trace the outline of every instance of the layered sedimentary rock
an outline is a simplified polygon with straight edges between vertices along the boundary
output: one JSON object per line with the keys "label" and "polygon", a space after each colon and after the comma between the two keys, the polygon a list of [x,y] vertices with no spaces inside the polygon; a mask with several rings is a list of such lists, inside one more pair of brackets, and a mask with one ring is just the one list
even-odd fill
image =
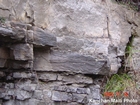
{"label": "layered sedimentary rock", "polygon": [[[104,1],[100,0],[29,0],[17,0],[16,2],[11,0],[0,1],[0,15],[6,19],[5,23],[1,23],[0,28],[0,76],[1,80],[0,85],[0,95],[3,105],[43,105],[99,105],[99,103],[92,102],[95,100],[99,101],[102,96],[100,93],[100,86],[96,82],[100,76],[109,75],[117,72],[121,65],[121,59],[125,54],[125,49],[130,37],[135,34],[139,35],[140,33],[139,28],[140,22],[137,18],[138,13],[133,17],[133,12],[115,4],[108,0]],[[134,45],[138,45],[139,38],[136,38]]]}

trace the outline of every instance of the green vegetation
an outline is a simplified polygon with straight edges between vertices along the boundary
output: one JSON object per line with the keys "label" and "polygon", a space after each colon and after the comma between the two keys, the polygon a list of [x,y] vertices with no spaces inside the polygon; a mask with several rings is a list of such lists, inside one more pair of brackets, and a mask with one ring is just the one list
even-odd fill
{"label": "green vegetation", "polygon": [[[125,62],[123,66],[124,70],[122,71],[126,71],[125,72],[130,70],[130,68],[131,67],[133,66],[132,61],[133,63],[133,57],[132,57],[134,52],[133,45],[132,46],[133,42],[135,36],[133,35],[129,38],[129,42],[127,44],[125,51],[125,55],[124,60]],[[129,68],[129,70],[127,70],[128,68]]]}
{"label": "green vegetation", "polygon": [[0,23],[5,23],[6,19],[4,17],[0,17]]}
{"label": "green vegetation", "polygon": [[114,1],[118,3],[118,4],[125,5],[129,8],[135,10],[135,11],[139,11],[139,2],[136,0],[135,1],[129,0],[112,0],[114,3]]}
{"label": "green vegetation", "polygon": [[[129,38],[129,42],[127,44],[126,51],[125,49],[124,65],[122,65],[121,72],[118,72],[118,74],[115,74],[110,77],[106,78],[108,79],[106,85],[104,87],[104,91],[103,89],[104,98],[107,98],[106,95],[110,95],[112,97],[107,97],[109,98],[122,99],[123,101],[123,98],[131,98],[129,99],[133,98],[137,99],[137,95],[139,95],[136,93],[140,92],[139,85],[136,80],[135,70],[132,69],[134,68],[130,68],[134,66],[133,61],[133,54],[137,52],[140,52],[140,51],[134,49],[133,42],[133,41],[136,36],[137,35],[133,35]],[[114,103],[108,103],[110,104],[106,104],[109,105],[114,105]]]}
{"label": "green vegetation", "polygon": [[133,44],[132,46],[133,42],[135,36],[133,34],[129,39],[129,41],[126,47],[125,54],[126,52],[127,56],[131,55],[132,53]]}
{"label": "green vegetation", "polygon": [[105,86],[105,92],[113,92],[113,93],[117,92],[121,92],[122,93],[130,88],[135,87],[136,86],[134,81],[130,75],[128,74],[124,74],[126,73],[122,74],[118,75],[119,74],[115,74],[109,79],[111,80],[108,80],[106,85]]}

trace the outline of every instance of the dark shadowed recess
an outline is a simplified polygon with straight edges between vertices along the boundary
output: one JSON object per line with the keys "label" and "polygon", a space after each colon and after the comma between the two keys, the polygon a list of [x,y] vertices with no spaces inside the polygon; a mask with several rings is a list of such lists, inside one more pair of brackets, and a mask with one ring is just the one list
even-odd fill
{"label": "dark shadowed recess", "polygon": [[128,4],[128,6],[134,6],[136,9],[135,10],[140,12],[140,0],[114,0],[119,3],[121,3],[119,2],[126,4]]}

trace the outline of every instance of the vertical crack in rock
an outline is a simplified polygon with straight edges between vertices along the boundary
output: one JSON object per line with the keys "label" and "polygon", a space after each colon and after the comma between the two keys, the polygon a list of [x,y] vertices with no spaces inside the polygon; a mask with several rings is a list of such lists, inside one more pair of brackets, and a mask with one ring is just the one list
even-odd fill
{"label": "vertical crack in rock", "polygon": [[32,24],[30,25],[34,26],[34,20],[35,22],[34,15],[33,5],[32,5],[28,3],[26,7],[25,14],[26,19],[27,17],[26,21],[27,19],[27,23]]}
{"label": "vertical crack in rock", "polygon": [[131,69],[132,71],[132,65],[129,64],[133,61],[131,61],[132,59],[131,60],[132,55],[132,52],[133,48],[132,47],[134,46],[132,46],[134,35],[131,35],[129,38],[129,40],[127,44],[126,45],[125,51],[125,55],[120,57],[121,61],[121,66],[118,71],[118,73],[124,73],[125,72],[126,73],[130,71]]}
{"label": "vertical crack in rock", "polygon": [[109,18],[110,17],[106,16],[107,20],[107,30],[109,39],[111,40],[111,36],[109,30]]}

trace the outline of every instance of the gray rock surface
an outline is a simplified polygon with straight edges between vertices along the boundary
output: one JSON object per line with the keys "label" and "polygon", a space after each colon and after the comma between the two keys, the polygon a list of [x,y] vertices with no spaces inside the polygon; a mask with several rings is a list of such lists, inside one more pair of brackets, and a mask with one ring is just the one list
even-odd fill
{"label": "gray rock surface", "polygon": [[64,75],[57,75],[57,80],[65,82],[65,84],[73,84],[71,83],[84,84],[82,83],[87,84],[92,84],[93,82],[92,78],[81,75],[75,74],[77,75],[66,75],[62,74]]}
{"label": "gray rock surface", "polygon": [[16,99],[19,100],[23,100],[28,99],[32,97],[32,93],[30,93],[26,91],[21,90],[17,90],[16,95]]}
{"label": "gray rock surface", "polygon": [[[103,74],[116,73],[118,69],[121,65],[120,63],[121,61],[120,56],[124,56],[125,52],[125,47],[131,35],[131,26],[128,21],[128,19],[124,18],[124,12],[117,12],[120,10],[115,8],[117,7],[121,8],[118,5],[114,4],[107,0],[106,2],[100,1],[77,1],[79,0],[65,1],[62,0],[58,1],[32,1],[26,0],[23,2],[20,0],[18,0],[18,4],[12,1],[9,2],[13,3],[14,7],[12,7],[16,13],[11,12],[11,16],[16,20],[18,19],[23,22],[19,23],[11,22],[12,29],[8,29],[2,28],[2,30],[6,30],[3,32],[8,32],[16,37],[9,37],[19,40],[24,40],[25,42],[32,43],[34,47],[49,46],[56,46],[50,50],[54,51],[52,52],[57,52],[54,57],[51,55],[50,59],[46,61],[42,58],[35,58],[35,62],[34,67],[35,70],[39,70],[48,71],[49,69],[55,71],[68,71],[84,73]],[[77,62],[73,60],[78,56],[82,58],[78,60],[84,59],[81,57],[85,57],[85,59],[93,59],[92,62],[93,65],[90,64],[90,62],[84,62],[72,64],[68,62]],[[53,59],[57,56],[62,58],[61,59],[65,61],[62,57],[68,59],[66,65],[62,63],[56,63],[58,59]],[[2,8],[6,8],[8,2],[1,2],[3,6]],[[37,26],[44,28],[43,29],[36,27],[31,28],[29,24]],[[75,54],[72,61],[70,61],[69,57],[73,56]],[[41,66],[41,62],[45,62],[45,66]],[[92,66],[96,65],[95,70],[92,70]],[[88,65],[80,67],[84,63]],[[106,64],[102,67],[107,70],[102,69],[101,65]],[[122,8],[122,11],[125,11],[125,8]],[[72,66],[76,66],[73,70]],[[58,64],[58,70],[56,67]],[[27,24],[22,24],[24,23],[29,23]],[[138,31],[138,28],[135,30]],[[38,6],[34,5],[37,4]],[[96,60],[97,62],[93,61]]]}
{"label": "gray rock surface", "polygon": [[7,65],[11,68],[16,69],[29,69],[33,68],[33,62],[31,61],[15,61],[15,59],[12,63],[11,61],[9,65]]}
{"label": "gray rock surface", "polygon": [[43,91],[41,90],[35,90],[33,94],[33,98],[41,100],[42,98],[43,100]]}
{"label": "gray rock surface", "polygon": [[139,48],[140,42],[140,38],[138,37],[134,38],[133,37],[133,42],[132,46],[130,46],[129,56],[128,57],[126,61],[126,67],[129,67],[134,70],[138,72],[140,69],[139,70],[140,66],[140,62],[139,64],[140,60],[140,57],[139,59],[140,53],[140,46]]}
{"label": "gray rock surface", "polygon": [[[134,38],[133,45],[135,50],[139,50],[139,46],[140,24],[139,15],[140,14],[114,3],[109,0],[38,0],[19,0],[15,1],[11,0],[0,0],[0,16],[7,20],[3,23],[0,22],[0,78],[4,79],[0,82],[0,97],[2,101],[2,105],[103,105],[103,103],[97,103],[93,102],[102,99],[100,86],[95,80],[101,79],[101,76],[108,75],[116,73],[121,66],[121,58],[125,56],[125,50],[130,37],[133,35],[138,36]],[[133,69],[138,70],[140,66],[139,61],[139,54],[137,51],[132,54],[134,65],[131,65]]]}
{"label": "gray rock surface", "polygon": [[33,34],[33,41],[34,39],[33,44],[36,46],[56,46],[56,37],[50,34],[46,31],[46,32],[43,30],[39,28],[36,27],[32,30],[35,30],[33,32],[34,36]]}
{"label": "gray rock surface", "polygon": [[64,101],[68,102],[67,101],[69,102],[70,101],[72,101],[72,95],[69,93],[63,92],[53,91],[52,98],[53,101],[61,101],[59,102]]}
{"label": "gray rock surface", "polygon": [[7,29],[7,28],[0,27],[0,32],[1,36],[0,36],[2,40],[2,41],[6,42],[10,42],[8,41],[13,42],[14,40],[18,41],[22,41],[20,40],[24,39],[26,34],[24,29],[16,28],[10,29],[12,28]]}
{"label": "gray rock surface", "polygon": [[11,48],[11,54],[13,55],[14,59],[15,60],[24,61],[33,60],[33,45],[27,44],[15,44],[17,45],[13,45],[9,48]]}
{"label": "gray rock surface", "polygon": [[50,62],[52,66],[53,70],[58,71],[64,71],[73,72],[85,74],[95,74],[108,75],[109,71],[109,65],[108,65],[106,60],[104,61],[105,60],[101,61],[97,61],[93,58],[89,56],[85,56],[77,54],[62,55],[58,56],[56,53],[56,55],[52,55],[50,59]]}

